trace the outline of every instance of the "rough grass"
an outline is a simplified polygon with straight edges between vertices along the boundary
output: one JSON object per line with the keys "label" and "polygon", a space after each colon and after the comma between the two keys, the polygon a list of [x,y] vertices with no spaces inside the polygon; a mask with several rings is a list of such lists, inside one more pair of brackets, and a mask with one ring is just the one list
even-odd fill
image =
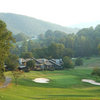
{"label": "rough grass", "polygon": [[[85,83],[81,82],[81,79],[85,78],[89,79],[93,79],[97,81],[100,81],[100,78],[95,76],[92,76],[91,74],[92,70],[91,66],[92,68],[95,62],[98,66],[100,62],[100,58],[92,58],[87,60],[85,58],[84,61],[85,61],[84,65],[71,70],[67,70],[51,71],[32,71],[28,73],[26,73],[22,76],[20,77],[19,81],[18,86],[16,86],[14,85],[14,81],[11,82],[13,83],[9,85],[9,87],[2,89],[0,89],[0,100],[100,100],[100,86],[95,86],[88,83]],[[40,77],[48,78],[50,79],[50,83],[44,84],[32,82],[32,79]],[[6,72],[5,75],[13,77],[11,75],[11,72]]]}
{"label": "rough grass", "polygon": [[84,58],[83,60],[84,64],[83,67],[100,67],[100,57],[92,57],[89,59]]}

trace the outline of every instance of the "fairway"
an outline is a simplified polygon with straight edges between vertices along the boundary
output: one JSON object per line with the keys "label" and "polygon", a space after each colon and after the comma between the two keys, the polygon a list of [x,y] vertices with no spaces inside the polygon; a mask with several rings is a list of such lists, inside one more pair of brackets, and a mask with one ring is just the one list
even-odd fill
{"label": "fairway", "polygon": [[[84,79],[92,79],[98,82],[100,82],[100,78],[95,76],[91,76],[92,68],[88,67],[87,66],[93,65],[94,62],[91,62],[91,60],[94,61],[96,60],[92,58],[89,60],[85,61],[85,65],[86,67],[83,67],[84,65],[79,67],[77,67],[74,69],[67,70],[49,71],[32,71],[28,73],[24,73],[20,78],[18,82],[18,86],[15,85],[13,80],[12,83],[6,88],[0,89],[0,100],[100,100],[100,86],[96,86],[89,83],[82,82],[81,80]],[[50,82],[48,83],[36,83],[31,80],[35,79],[36,78],[46,78],[50,79]],[[6,72],[5,75],[8,76],[12,77],[11,74],[11,72]],[[100,57],[99,59],[98,57],[98,63],[95,64],[98,65]]]}
{"label": "fairway", "polygon": [[[25,73],[25,75],[20,78],[19,81],[19,85],[17,86],[16,87],[13,83],[9,85],[9,87],[4,89],[0,89],[0,100],[70,100],[68,99],[73,100],[100,100],[100,86],[95,86],[88,83],[85,83],[81,82],[81,79],[85,78],[94,79],[96,80],[96,78],[91,76],[90,73],[91,73],[91,69],[88,69],[78,68],[76,69],[71,70],[53,71],[48,71],[44,72],[32,71],[29,73]],[[50,79],[50,83],[43,84],[41,83],[36,83],[31,80],[38,77],[44,77]]]}

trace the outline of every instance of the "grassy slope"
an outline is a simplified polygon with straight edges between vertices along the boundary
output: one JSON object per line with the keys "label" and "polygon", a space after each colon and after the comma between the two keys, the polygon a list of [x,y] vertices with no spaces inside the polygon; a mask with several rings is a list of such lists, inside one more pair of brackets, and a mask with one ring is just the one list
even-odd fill
{"label": "grassy slope", "polygon": [[[17,87],[13,84],[11,84],[8,88],[2,89],[0,89],[0,100],[100,100],[100,86],[95,86],[88,83],[85,83],[81,82],[81,79],[86,78],[93,79],[97,81],[100,81],[100,79],[98,79],[95,77],[91,76],[91,74],[90,74],[92,70],[93,69],[88,67],[94,66],[95,61],[98,66],[100,62],[100,58],[92,58],[90,59],[85,61],[84,66],[85,64],[85,68],[81,66],[81,68],[77,67],[76,69],[71,70],[53,71],[43,71],[45,72],[37,71],[32,71],[29,73],[25,73],[19,80],[19,85]],[[41,84],[32,82],[32,78],[33,79],[38,77],[42,77],[49,78],[51,80],[50,83],[46,84]],[[5,74],[8,75],[10,75],[10,72],[9,72]],[[86,68],[87,66],[88,68]],[[90,65],[91,63],[91,66]]]}

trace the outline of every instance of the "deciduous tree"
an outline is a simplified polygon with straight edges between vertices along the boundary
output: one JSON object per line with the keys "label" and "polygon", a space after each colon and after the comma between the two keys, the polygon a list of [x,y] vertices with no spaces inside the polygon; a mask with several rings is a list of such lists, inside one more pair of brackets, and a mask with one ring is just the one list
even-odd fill
{"label": "deciduous tree", "polygon": [[14,42],[13,36],[12,38],[12,33],[11,32],[7,30],[6,25],[3,21],[0,20],[0,79],[4,78],[4,73],[3,75],[4,71],[4,62],[9,53],[9,50],[11,46],[12,42],[13,40]]}

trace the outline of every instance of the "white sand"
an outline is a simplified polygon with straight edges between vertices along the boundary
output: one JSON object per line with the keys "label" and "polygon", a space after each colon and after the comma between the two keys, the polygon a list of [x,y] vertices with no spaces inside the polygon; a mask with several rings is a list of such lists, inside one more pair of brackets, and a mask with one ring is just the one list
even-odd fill
{"label": "white sand", "polygon": [[45,78],[37,78],[33,80],[31,80],[37,83],[49,83],[50,80]]}
{"label": "white sand", "polygon": [[100,83],[96,82],[93,80],[86,79],[82,79],[82,82],[86,82],[94,85],[100,85]]}

